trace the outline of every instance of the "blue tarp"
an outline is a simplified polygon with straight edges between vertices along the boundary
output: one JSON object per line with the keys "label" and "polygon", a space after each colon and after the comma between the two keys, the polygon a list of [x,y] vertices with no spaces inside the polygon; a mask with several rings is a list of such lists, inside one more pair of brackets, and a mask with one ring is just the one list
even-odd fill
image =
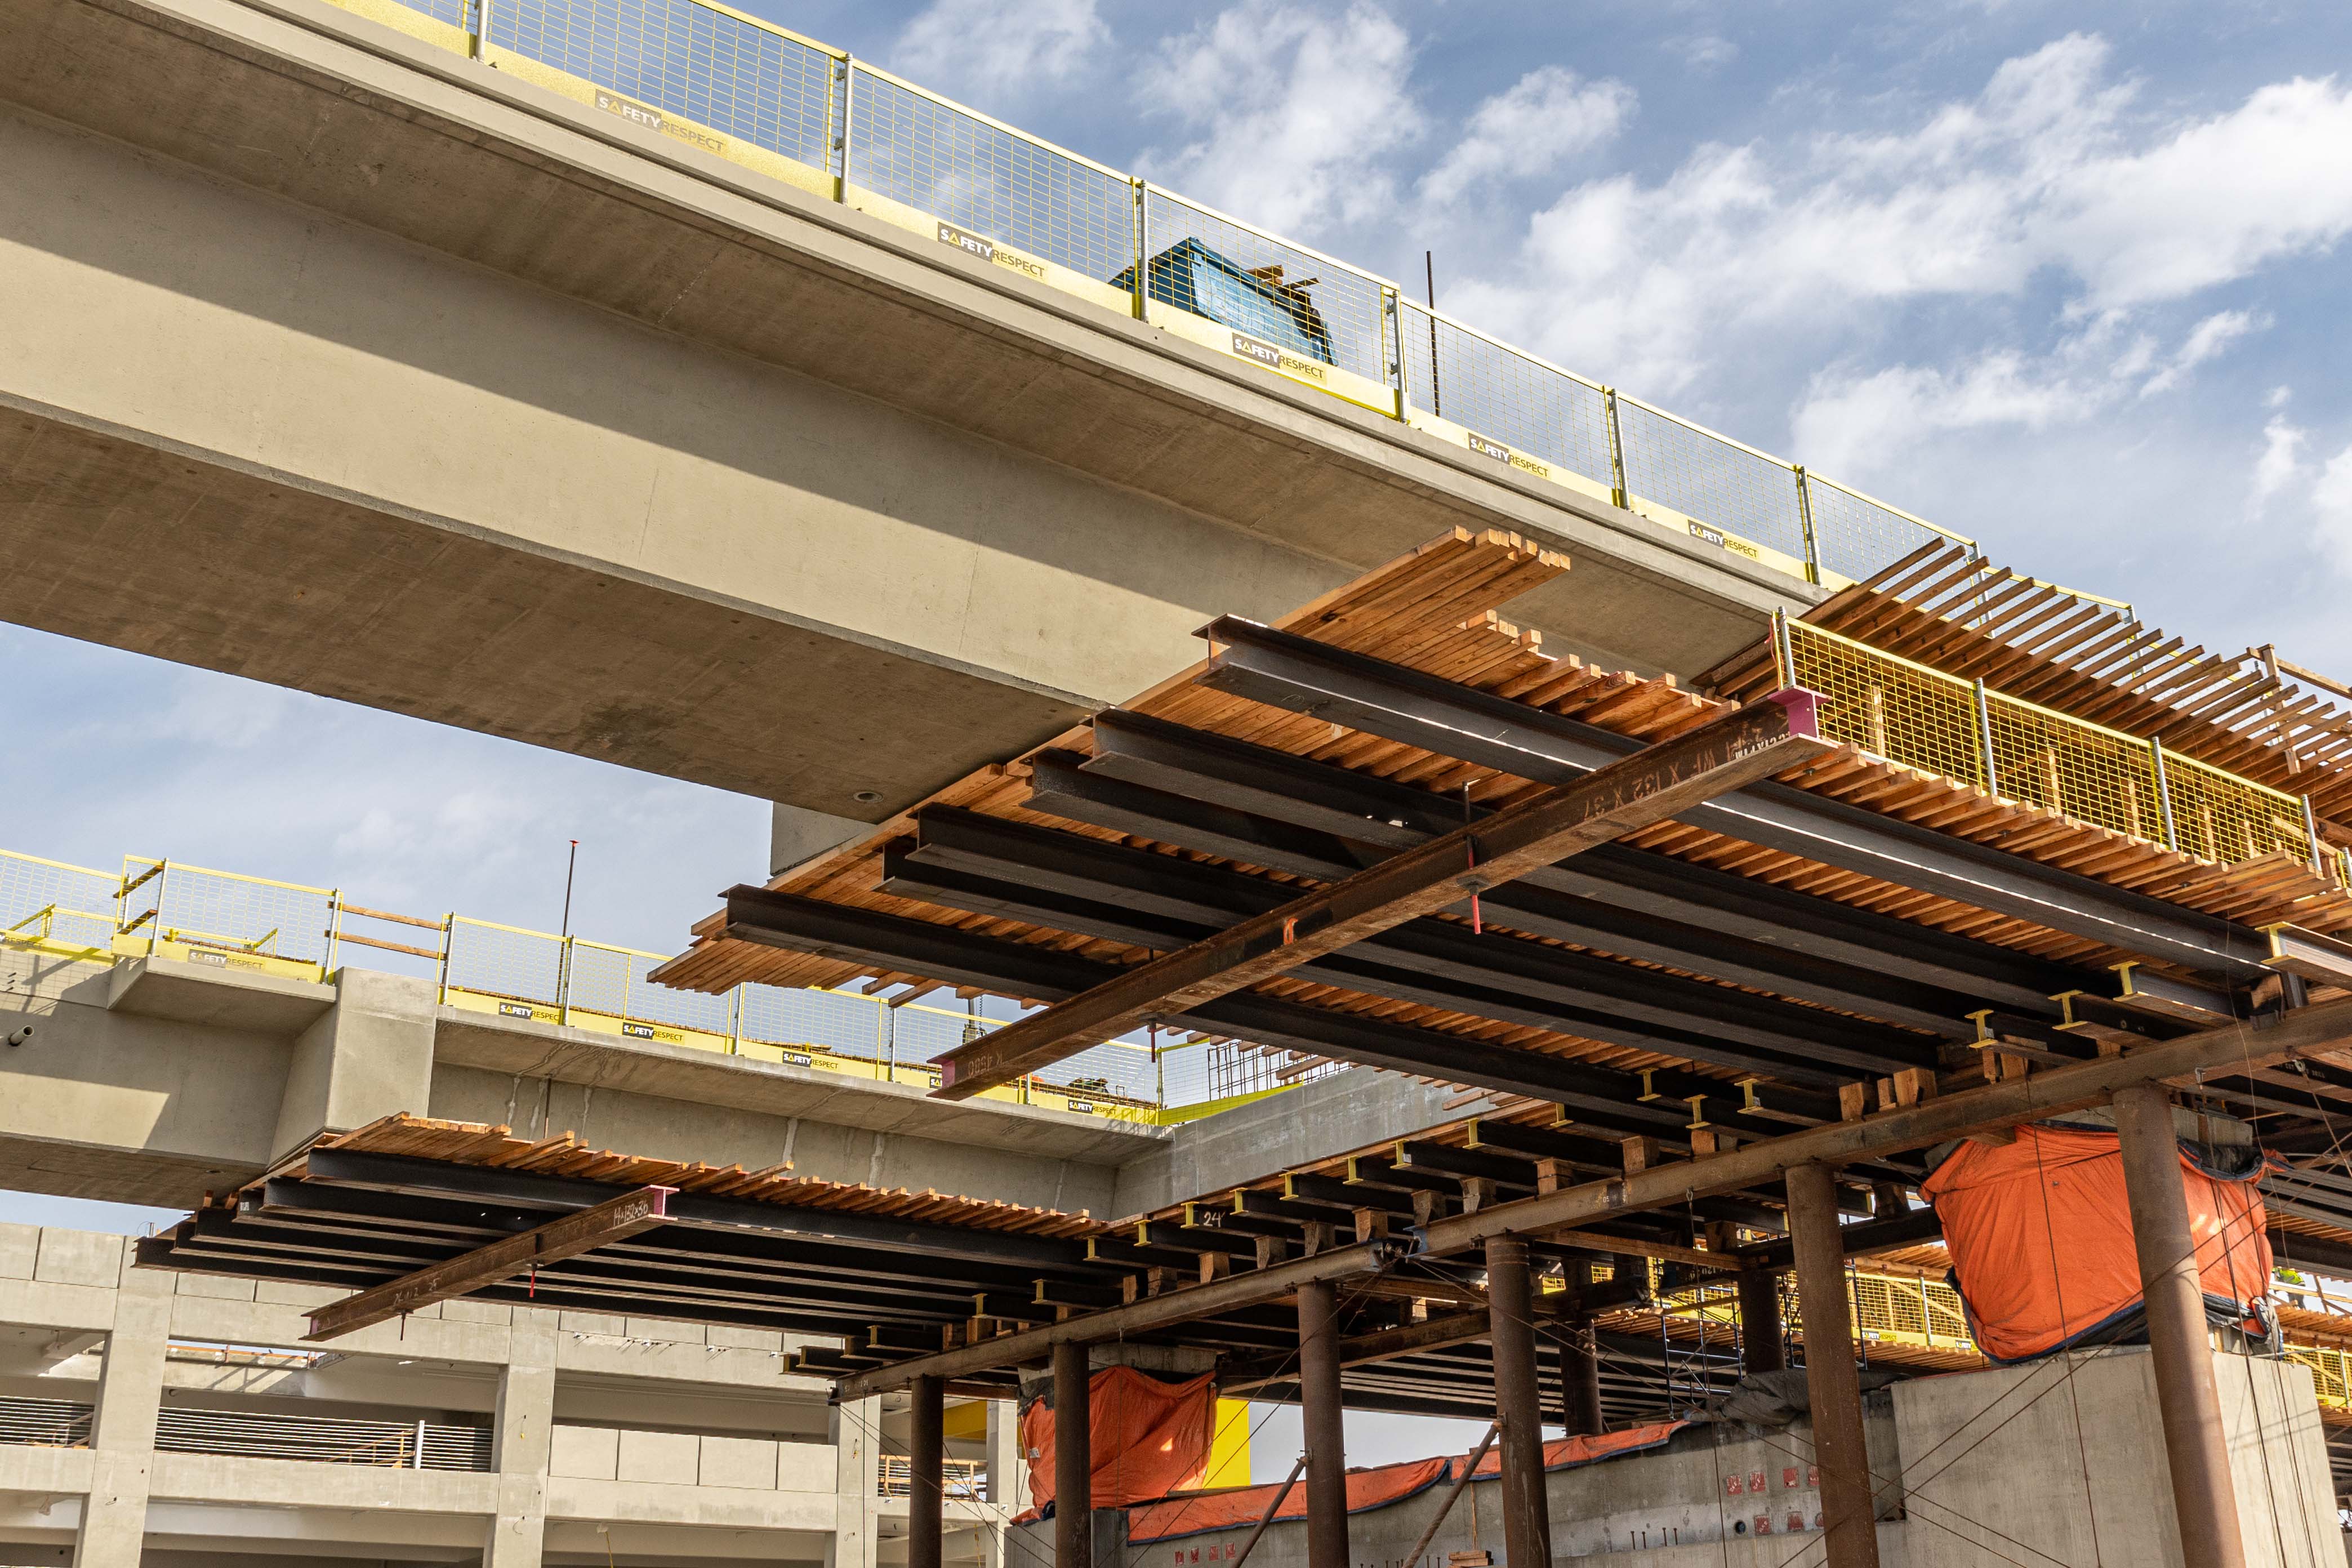
{"label": "blue tarp", "polygon": [[[1259,278],[1237,263],[1189,237],[1148,262],[1149,299],[1212,320],[1304,357],[1335,364],[1329,333],[1309,299],[1295,286],[1285,288]],[[1112,280],[1113,286],[1132,291],[1135,271],[1131,267]]]}

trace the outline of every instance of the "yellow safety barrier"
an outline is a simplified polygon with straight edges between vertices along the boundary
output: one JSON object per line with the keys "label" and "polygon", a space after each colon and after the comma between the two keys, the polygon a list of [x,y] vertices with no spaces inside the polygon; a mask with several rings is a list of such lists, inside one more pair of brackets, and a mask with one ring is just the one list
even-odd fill
{"label": "yellow safety barrier", "polygon": [[1806,623],[1782,617],[1774,629],[1779,681],[1821,693],[1823,732],[1874,755],[1977,785],[2007,799],[2038,805],[2226,865],[2283,852],[2321,866],[2307,801],[2169,752],[2157,741],[2144,740],[1994,691]]}
{"label": "yellow safety barrier", "polygon": [[1032,135],[823,44],[711,0],[335,0],[348,10],[554,91],[668,142],[855,208],[906,232],[1277,376],[1408,424],[1521,479],[1622,507],[1684,542],[1815,583],[1843,586],[1939,538],[1970,542],[1911,514],[1549,363],[1407,298],[1394,282]]}

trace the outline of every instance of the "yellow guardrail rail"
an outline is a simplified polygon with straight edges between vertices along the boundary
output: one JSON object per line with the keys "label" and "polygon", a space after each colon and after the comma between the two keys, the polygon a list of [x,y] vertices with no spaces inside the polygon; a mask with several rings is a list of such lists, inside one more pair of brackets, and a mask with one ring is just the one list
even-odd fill
{"label": "yellow guardrail rail", "polygon": [[[337,890],[140,856],[126,856],[119,874],[0,849],[0,949],[89,963],[151,957],[325,984],[348,947],[399,952],[429,963],[443,1006],[917,1087],[936,1087],[939,1075],[929,1060],[1002,1023],[959,1011],[846,991],[745,984],[717,997],[656,985],[646,978],[668,955],[453,914],[428,921],[351,903]],[[1181,1121],[1281,1089],[1231,1094],[1214,1044],[1192,1040],[1152,1047],[1114,1040],[984,1096],[1077,1113],[1158,1122]],[[399,929],[401,941],[373,933],[387,921]]]}
{"label": "yellow guardrail rail", "polygon": [[2318,873],[2352,884],[2352,863],[2319,838],[2308,801],[2168,751],[2163,745],[2013,698],[1782,615],[1773,628],[1778,683],[1805,687],[1824,698],[1820,716],[1824,733],[1874,755],[1977,785],[1996,795],[2053,810],[2225,865],[2283,852],[2308,861]]}
{"label": "yellow guardrail rail", "polygon": [[337,0],[344,8],[553,91],[644,131],[856,209],[934,243],[1421,429],[1526,479],[1622,506],[1681,538],[1811,582],[1836,586],[1867,575],[1938,537],[1973,542],[1914,515],[1566,370],[1406,297],[1394,282],[1024,132],[825,45],[709,0]]}

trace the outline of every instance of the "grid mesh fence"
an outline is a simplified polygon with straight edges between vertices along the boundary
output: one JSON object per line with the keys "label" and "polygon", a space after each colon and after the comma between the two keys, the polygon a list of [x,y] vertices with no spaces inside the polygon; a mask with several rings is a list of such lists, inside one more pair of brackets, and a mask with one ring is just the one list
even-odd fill
{"label": "grid mesh fence", "polygon": [[489,42],[635,100],[820,169],[830,169],[832,55],[730,14],[690,0],[499,0],[488,8]]}
{"label": "grid mesh fence", "polygon": [[2000,795],[2154,841],[2163,840],[2162,815],[2152,753],[2145,742],[1990,692],[1985,706]]}
{"label": "grid mesh fence", "polygon": [[127,930],[136,921],[138,933],[199,947],[251,953],[323,964],[335,908],[333,890],[239,876],[184,864],[126,857],[123,884],[129,889],[120,910]]}
{"label": "grid mesh fence", "polygon": [[561,1001],[564,965],[563,942],[558,936],[452,916],[447,937],[445,983],[448,986],[521,1003],[557,1005]]}
{"label": "grid mesh fence", "polygon": [[1149,1047],[1115,1041],[1094,1047],[1040,1069],[1034,1076],[1037,1084],[1077,1095],[1096,1094],[1147,1104],[1157,1104],[1159,1093],[1159,1068]]}
{"label": "grid mesh fence", "polygon": [[846,139],[846,182],[949,222],[977,236],[1108,283],[1132,266],[1135,257],[1133,187],[1129,181],[876,73],[853,66]]}
{"label": "grid mesh fence", "polygon": [[792,1049],[814,1049],[864,1061],[875,1061],[884,1044],[887,1021],[883,1005],[873,999],[845,992],[817,989],[792,989],[753,984],[742,986],[738,1027],[744,1041]]}
{"label": "grid mesh fence", "polygon": [[1262,231],[1223,217],[1154,186],[1145,189],[1145,237],[1150,299],[1223,323],[1381,384],[1393,384],[1384,287],[1375,279],[1287,244]]}
{"label": "grid mesh fence", "polygon": [[2189,854],[2227,863],[2283,852],[2307,860],[2311,852],[2301,800],[2168,752],[2165,759],[2165,773],[2178,847]]}
{"label": "grid mesh fence", "polygon": [[1660,503],[1696,521],[1733,533],[1801,561],[1807,557],[1794,469],[1620,395],[1617,401],[1618,426],[1627,488],[1633,496]]}
{"label": "grid mesh fence", "polygon": [[476,32],[478,10],[475,0],[401,0],[402,5],[435,20],[467,33]]}
{"label": "grid mesh fence", "polygon": [[1972,684],[1876,651],[1796,621],[1787,622],[1790,682],[1822,695],[1821,726],[1827,736],[1880,756],[1981,786],[1986,782]]}
{"label": "grid mesh fence", "polygon": [[1811,515],[1821,565],[1825,571],[1858,580],[1866,578],[1932,542],[1970,542],[1926,524],[1808,471],[1805,477],[1806,501]]}
{"label": "grid mesh fence", "polygon": [[645,976],[667,960],[661,955],[573,939],[571,943],[565,1000],[571,1009],[605,1014],[627,1020],[661,1024],[713,1034],[729,1033],[733,1008],[731,994],[709,994],[651,984]]}
{"label": "grid mesh fence", "polygon": [[0,852],[0,938],[42,942],[103,951],[109,948],[115,930],[115,900],[119,880],[106,872],[8,852]]}
{"label": "grid mesh fence", "polygon": [[1399,349],[1408,405],[1465,427],[1474,434],[1540,463],[1559,465],[1607,489],[1612,486],[1605,398],[1599,387],[1499,344],[1407,301],[1399,302]]}

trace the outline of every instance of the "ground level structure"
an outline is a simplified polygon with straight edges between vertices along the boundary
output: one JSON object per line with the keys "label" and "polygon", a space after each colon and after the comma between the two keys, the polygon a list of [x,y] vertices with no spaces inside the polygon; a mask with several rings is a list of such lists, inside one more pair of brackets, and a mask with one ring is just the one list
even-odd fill
{"label": "ground level structure", "polygon": [[[2192,1226],[2180,1140],[2224,1124],[2260,1137],[2283,1207],[2245,1218],[2319,1263],[2352,1257],[2330,1108],[2352,1089],[2352,950],[2336,826],[2299,799],[2231,773],[2199,781],[2203,843],[2179,830],[2191,797],[2162,781],[2152,809],[2118,827],[2054,786],[2046,800],[1892,758],[1904,689],[1816,692],[1786,679],[1745,704],[1548,656],[1496,611],[1568,563],[1508,535],[1451,535],[1273,624],[1214,621],[1204,664],[1042,748],[970,775],[863,840],[730,900],[661,977],[688,987],[900,982],[1045,1005],[940,1057],[940,1096],[957,1099],[1131,1027],[1184,1029],[1453,1085],[1485,1110],[1269,1173],[1218,1173],[1116,1222],[971,1194],[847,1188],[769,1170],[686,1165],[490,1128],[396,1119],[309,1147],[140,1249],[154,1266],[352,1287],[311,1324],[322,1341],[451,1297],[667,1315],[837,1338],[796,1358],[845,1399],[909,1398],[910,1563],[941,1563],[946,1402],[1051,1383],[1054,1495],[1093,1495],[1087,1394],[1105,1363],[1201,1375],[1305,1406],[1305,1561],[1318,1568],[1352,1562],[1343,1407],[1492,1417],[1505,1559],[1540,1563],[1562,1546],[1545,1472],[1547,1423],[1582,1437],[1679,1414],[1669,1358],[1656,1405],[1601,1374],[1609,1315],[1647,1306],[1670,1347],[1675,1296],[1711,1280],[1731,1288],[1742,1371],[1767,1379],[1798,1340],[1822,1549],[1835,1568],[1879,1561],[1881,1505],[1855,1342],[1849,1255],[1919,1244],[1937,1225],[1908,1195],[1957,1145],[2003,1146],[2055,1118],[2096,1109],[2128,1194],[2137,1331],[2164,1456],[2141,1477],[2192,1568],[2250,1560],[2210,1323],[2210,1238]],[[1053,1520],[1056,1562],[1090,1562],[1101,1524],[1074,1506]],[[2062,787],[2075,745],[2051,708],[2043,773]],[[1776,669],[1795,669],[1794,633],[1780,627]],[[1779,1321],[1789,1271],[1801,1336]]]}

